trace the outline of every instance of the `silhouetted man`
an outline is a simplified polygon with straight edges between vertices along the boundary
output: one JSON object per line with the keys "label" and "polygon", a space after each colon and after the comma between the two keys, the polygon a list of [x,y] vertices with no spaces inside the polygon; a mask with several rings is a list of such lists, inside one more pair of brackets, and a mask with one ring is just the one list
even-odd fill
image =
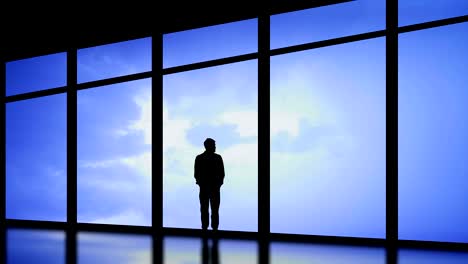
{"label": "silhouetted man", "polygon": [[223,161],[220,155],[215,153],[216,148],[215,141],[208,137],[204,142],[205,150],[202,154],[197,155],[196,159],[195,159],[194,174],[196,181],[200,188],[199,196],[202,228],[204,230],[208,229],[209,221],[209,205],[211,205],[211,226],[213,230],[218,230],[219,220],[220,188],[223,183],[225,175]]}

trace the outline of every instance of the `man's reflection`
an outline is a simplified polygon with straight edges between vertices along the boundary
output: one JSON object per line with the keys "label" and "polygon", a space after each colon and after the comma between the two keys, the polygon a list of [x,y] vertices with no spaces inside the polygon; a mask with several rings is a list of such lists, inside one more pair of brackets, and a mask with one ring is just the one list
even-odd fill
{"label": "man's reflection", "polygon": [[202,263],[205,264],[219,264],[219,258],[218,243],[218,239],[216,238],[212,239],[212,244],[210,249],[208,241],[209,242],[207,238],[203,238],[202,247]]}

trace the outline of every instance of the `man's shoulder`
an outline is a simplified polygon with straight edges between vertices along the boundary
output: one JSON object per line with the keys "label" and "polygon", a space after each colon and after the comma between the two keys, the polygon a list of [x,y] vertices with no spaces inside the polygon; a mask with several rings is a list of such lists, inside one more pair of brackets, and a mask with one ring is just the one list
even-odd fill
{"label": "man's shoulder", "polygon": [[204,152],[202,153],[197,155],[196,158],[197,159],[212,159],[214,157],[218,159],[222,159],[222,156],[220,154],[214,153],[210,153]]}

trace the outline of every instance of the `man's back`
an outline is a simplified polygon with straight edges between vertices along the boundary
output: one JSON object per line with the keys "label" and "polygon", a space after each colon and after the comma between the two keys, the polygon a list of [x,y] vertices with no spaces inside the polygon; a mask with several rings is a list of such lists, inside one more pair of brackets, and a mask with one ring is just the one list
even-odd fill
{"label": "man's back", "polygon": [[197,182],[200,186],[205,186],[220,187],[223,183],[224,178],[225,174],[224,171],[224,167],[222,157],[218,154],[205,151],[201,154],[197,155],[195,162],[195,178]]}

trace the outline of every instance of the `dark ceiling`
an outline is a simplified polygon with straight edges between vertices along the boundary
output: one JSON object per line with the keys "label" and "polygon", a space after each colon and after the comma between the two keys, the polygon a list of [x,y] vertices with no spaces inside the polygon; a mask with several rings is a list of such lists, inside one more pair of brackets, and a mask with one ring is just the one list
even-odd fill
{"label": "dark ceiling", "polygon": [[166,33],[215,24],[255,17],[264,12],[272,14],[347,1],[351,0],[289,0],[249,1],[245,0],[225,1],[177,1],[158,1],[151,4],[126,3],[122,4],[116,1],[111,5],[86,4],[85,2],[56,6],[32,6],[23,2],[9,5],[3,4],[3,13],[10,15],[3,17],[1,54],[3,60],[7,61],[50,53],[64,51],[68,48],[79,48],[146,36],[153,33],[161,32]]}

